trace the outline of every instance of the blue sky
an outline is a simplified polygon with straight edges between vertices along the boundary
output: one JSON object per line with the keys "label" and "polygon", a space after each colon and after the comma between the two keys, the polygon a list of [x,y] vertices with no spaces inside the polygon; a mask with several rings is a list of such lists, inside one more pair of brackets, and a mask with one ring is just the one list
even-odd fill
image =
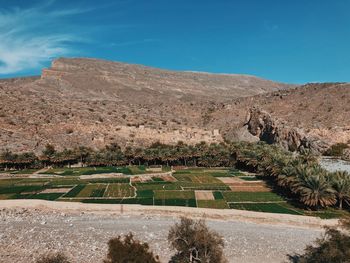
{"label": "blue sky", "polygon": [[41,69],[48,66],[53,58],[62,56],[73,57],[92,57],[147,65],[166,69],[200,71],[219,73],[244,73],[284,82],[294,83],[340,81],[350,81],[350,0],[344,0],[230,0],[116,0],[112,1],[102,0],[0,0],[0,78],[40,74]]}

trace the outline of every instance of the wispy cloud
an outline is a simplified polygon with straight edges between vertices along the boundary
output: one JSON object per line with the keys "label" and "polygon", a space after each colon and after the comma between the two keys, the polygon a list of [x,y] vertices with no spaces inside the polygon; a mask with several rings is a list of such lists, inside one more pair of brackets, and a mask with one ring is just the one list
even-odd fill
{"label": "wispy cloud", "polygon": [[158,42],[161,40],[159,39],[154,39],[150,38],[148,39],[136,40],[132,41],[128,41],[116,43],[112,43],[108,46],[114,47],[118,47],[129,46],[135,45],[149,43]]}
{"label": "wispy cloud", "polygon": [[71,16],[90,11],[87,9],[64,9],[51,11],[51,7],[54,1],[48,1],[32,8],[24,9],[17,8],[7,9],[0,9],[0,75],[11,74],[40,67],[45,62],[54,57],[70,54],[73,51],[68,44],[74,41],[79,41],[78,36],[72,33],[58,29],[58,27],[64,25],[63,20]]}

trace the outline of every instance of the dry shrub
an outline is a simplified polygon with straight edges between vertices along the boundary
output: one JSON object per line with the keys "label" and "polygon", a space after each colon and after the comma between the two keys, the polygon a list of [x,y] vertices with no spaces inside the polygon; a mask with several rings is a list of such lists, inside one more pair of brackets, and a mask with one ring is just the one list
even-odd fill
{"label": "dry shrub", "polygon": [[350,218],[342,220],[342,225],[343,229],[339,230],[335,228],[331,228],[327,227],[325,234],[322,238],[317,239],[314,245],[307,246],[303,255],[295,255],[289,256],[290,262],[297,263],[350,263]]}
{"label": "dry shrub", "polygon": [[223,254],[224,240],[218,233],[209,229],[206,225],[204,220],[200,220],[196,221],[182,217],[180,223],[175,224],[170,230],[168,236],[168,241],[173,249],[177,250],[177,253],[172,258],[170,262],[174,263],[193,262],[209,263],[213,262],[218,263],[223,263],[227,262]]}
{"label": "dry shrub", "polygon": [[60,253],[55,253],[57,254],[53,254],[45,255],[41,256],[36,262],[37,263],[70,263],[70,262],[66,256],[64,254]]}
{"label": "dry shrub", "polygon": [[107,263],[160,263],[158,256],[154,256],[152,252],[149,249],[149,245],[146,243],[142,243],[139,241],[134,239],[133,235],[134,234],[130,233],[123,238],[119,236],[108,241],[109,248],[107,258],[102,262]]}

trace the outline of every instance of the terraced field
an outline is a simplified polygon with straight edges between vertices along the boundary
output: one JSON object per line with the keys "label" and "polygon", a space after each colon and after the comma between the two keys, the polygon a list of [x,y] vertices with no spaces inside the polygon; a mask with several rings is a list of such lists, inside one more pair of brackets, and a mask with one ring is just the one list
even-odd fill
{"label": "terraced field", "polygon": [[[162,169],[164,174],[149,173],[146,167],[132,166],[128,167],[116,167],[82,168],[76,172],[75,168],[69,168],[53,169],[46,172],[45,178],[22,178],[0,179],[0,200],[9,199],[39,199],[63,201],[77,201],[93,203],[159,205],[196,207],[222,209],[236,209],[265,212],[295,214],[308,214],[313,213],[293,207],[291,200],[286,200],[271,190],[265,183],[253,175],[247,174],[235,169],[217,168],[204,168],[182,169],[172,173],[164,173],[170,169]],[[317,216],[329,218],[340,214],[335,211],[327,211],[323,213],[317,212]],[[108,172],[122,172],[119,176],[107,177],[102,176]],[[91,171],[104,171],[100,174],[95,174]],[[47,175],[54,173],[54,176]]]}

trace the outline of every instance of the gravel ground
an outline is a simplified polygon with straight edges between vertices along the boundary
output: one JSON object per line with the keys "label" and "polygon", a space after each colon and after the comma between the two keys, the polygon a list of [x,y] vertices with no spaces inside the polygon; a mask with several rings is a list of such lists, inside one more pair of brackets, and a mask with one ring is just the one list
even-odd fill
{"label": "gravel ground", "polygon": [[321,166],[327,170],[331,172],[342,171],[346,171],[350,173],[350,162],[334,158],[322,158],[320,162]]}
{"label": "gravel ground", "polygon": [[[146,215],[113,215],[86,213],[81,212],[71,213],[56,211],[49,211],[31,208],[2,208],[0,212],[0,262],[9,263],[22,263],[34,262],[38,255],[52,251],[62,251],[76,263],[92,263],[101,262],[107,251],[107,240],[120,234],[132,232],[140,239],[149,243],[153,251],[160,256],[162,262],[166,262],[173,252],[168,247],[166,239],[169,228],[179,219],[166,216]],[[263,263],[286,262],[286,255],[290,253],[301,252],[304,247],[322,234],[322,230],[315,228],[303,228],[291,226],[260,224],[250,222],[232,221],[206,220],[209,226],[224,236],[226,246],[225,253],[230,262]]]}

